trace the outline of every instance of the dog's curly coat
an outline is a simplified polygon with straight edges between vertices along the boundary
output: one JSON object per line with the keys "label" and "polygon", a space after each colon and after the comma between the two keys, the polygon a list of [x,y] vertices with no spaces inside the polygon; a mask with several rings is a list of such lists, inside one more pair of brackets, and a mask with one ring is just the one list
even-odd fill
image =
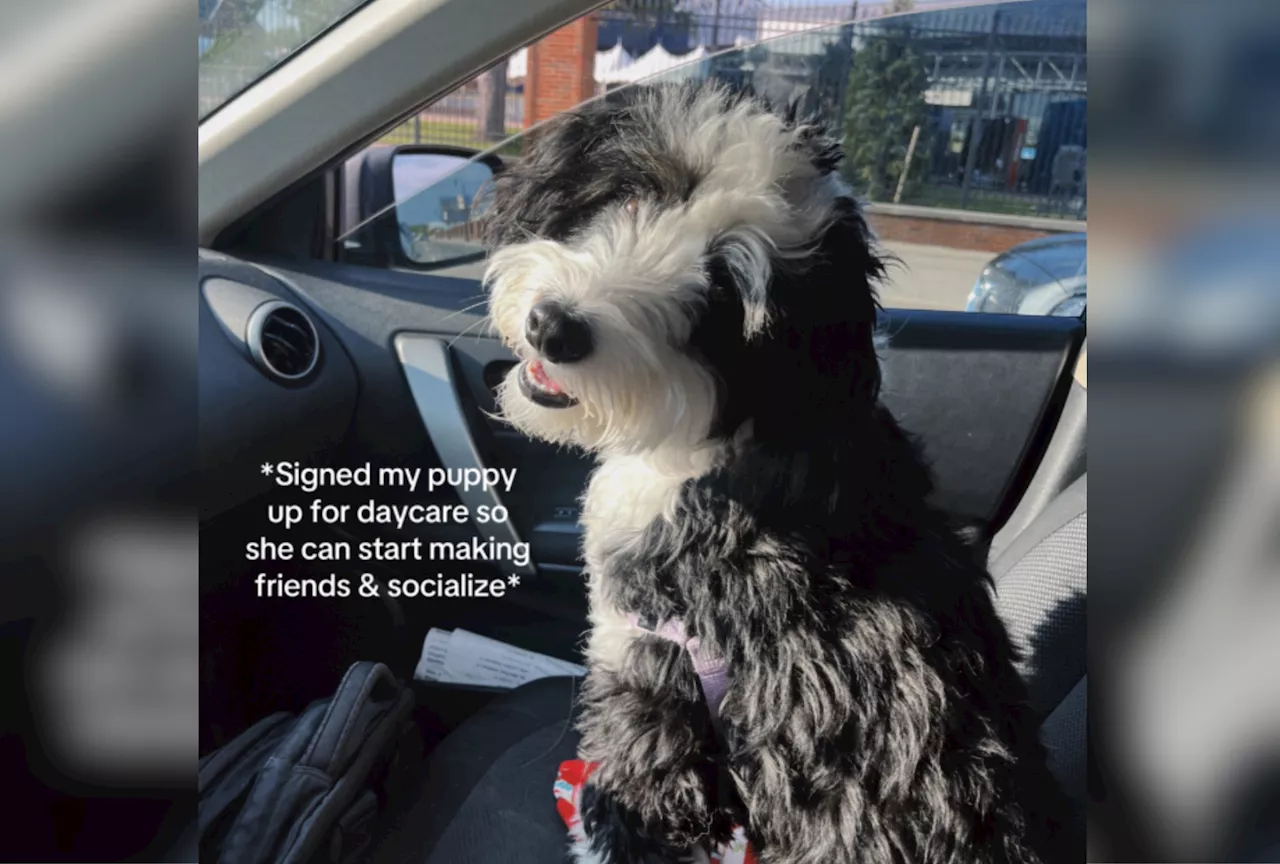
{"label": "dog's curly coat", "polygon": [[[584,809],[589,846],[571,850],[579,863],[684,861],[695,847],[725,840],[733,823],[742,821],[764,864],[841,864],[851,862],[1035,862],[1062,856],[1048,775],[1005,629],[994,611],[986,572],[928,502],[931,479],[913,443],[878,401],[881,379],[874,337],[878,309],[872,285],[884,271],[858,206],[838,178],[839,144],[818,128],[747,95],[707,85],[634,88],[560,116],[540,131],[530,153],[496,180],[490,220],[492,311],[499,333],[522,359],[500,394],[504,413],[529,434],[590,449],[601,458],[583,502],[592,627],[581,724],[581,757],[600,762]],[[717,734],[688,657],[677,644],[637,630],[628,614],[682,621],[707,649],[727,657],[730,679]],[[544,302],[590,336],[573,352],[532,345],[530,312]]]}

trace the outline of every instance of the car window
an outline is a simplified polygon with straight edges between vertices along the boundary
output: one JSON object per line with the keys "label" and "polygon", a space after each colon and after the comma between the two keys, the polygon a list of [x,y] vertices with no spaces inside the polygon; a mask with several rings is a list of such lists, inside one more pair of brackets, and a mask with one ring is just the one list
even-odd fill
{"label": "car window", "polygon": [[203,119],[355,9],[367,0],[198,0],[199,25],[198,36],[198,87],[199,117]]}
{"label": "car window", "polygon": [[[997,313],[1080,316],[1084,313],[1087,191],[1085,109],[1087,94],[1084,2],[1054,1],[924,11],[841,22],[845,8],[777,4],[713,21],[695,11],[686,12],[684,52],[667,48],[662,22],[635,17],[630,24],[657,40],[646,50],[628,51],[627,31],[599,24],[593,99],[612,89],[683,80],[717,79],[784,103],[793,101],[825,122],[843,140],[845,182],[866,202],[869,221],[895,262],[881,294],[885,306]],[[518,158],[534,125],[524,113],[532,52],[523,50],[409,120],[379,142],[380,146],[450,144]],[[408,266],[441,267],[453,263],[430,240],[479,235],[478,224],[463,232],[458,221],[479,222],[481,207],[462,214],[453,197],[431,186],[398,194],[398,203],[346,224],[342,240],[352,250],[379,220],[398,221]]]}

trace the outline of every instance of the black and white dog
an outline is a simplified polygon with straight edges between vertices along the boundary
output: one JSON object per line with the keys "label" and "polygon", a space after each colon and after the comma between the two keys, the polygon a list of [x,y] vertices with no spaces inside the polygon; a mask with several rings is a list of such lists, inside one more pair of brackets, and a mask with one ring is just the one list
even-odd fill
{"label": "black and white dog", "polygon": [[[637,88],[561,116],[542,130],[528,155],[496,181],[489,217],[491,312],[497,330],[522,360],[503,385],[500,402],[507,419],[533,436],[598,453],[583,510],[591,615],[580,756],[598,763],[583,810],[588,841],[571,849],[577,862],[620,864],[684,861],[744,825],[762,864],[844,864],[848,862],[1034,862],[1054,858],[1058,823],[1038,801],[1053,794],[1009,639],[993,608],[986,572],[926,499],[932,481],[912,442],[880,404],[874,284],[883,270],[860,210],[838,177],[839,144],[814,125],[716,85]],[[708,658],[722,666],[723,695],[701,668]]]}

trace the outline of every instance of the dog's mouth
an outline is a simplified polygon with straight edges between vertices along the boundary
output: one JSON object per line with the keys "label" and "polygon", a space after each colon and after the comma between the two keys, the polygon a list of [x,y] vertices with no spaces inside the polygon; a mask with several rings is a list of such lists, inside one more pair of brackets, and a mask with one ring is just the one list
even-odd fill
{"label": "dog's mouth", "polygon": [[546,408],[566,408],[576,404],[577,400],[568,394],[561,385],[549,376],[540,360],[531,360],[521,365],[518,377],[519,386],[523,395],[534,403]]}

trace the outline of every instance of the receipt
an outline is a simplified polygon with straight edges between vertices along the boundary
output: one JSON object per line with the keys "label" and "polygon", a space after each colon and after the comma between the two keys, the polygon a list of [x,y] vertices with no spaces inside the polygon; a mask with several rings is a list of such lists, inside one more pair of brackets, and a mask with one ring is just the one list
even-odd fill
{"label": "receipt", "polygon": [[425,638],[422,652],[414,674],[415,679],[427,681],[438,681],[444,668],[449,644],[452,636],[451,631],[432,627]]}
{"label": "receipt", "polygon": [[434,628],[428,633],[415,675],[417,679],[448,684],[460,684],[510,689],[540,678],[585,675],[586,669],[582,666],[517,647],[463,630],[446,631]]}

